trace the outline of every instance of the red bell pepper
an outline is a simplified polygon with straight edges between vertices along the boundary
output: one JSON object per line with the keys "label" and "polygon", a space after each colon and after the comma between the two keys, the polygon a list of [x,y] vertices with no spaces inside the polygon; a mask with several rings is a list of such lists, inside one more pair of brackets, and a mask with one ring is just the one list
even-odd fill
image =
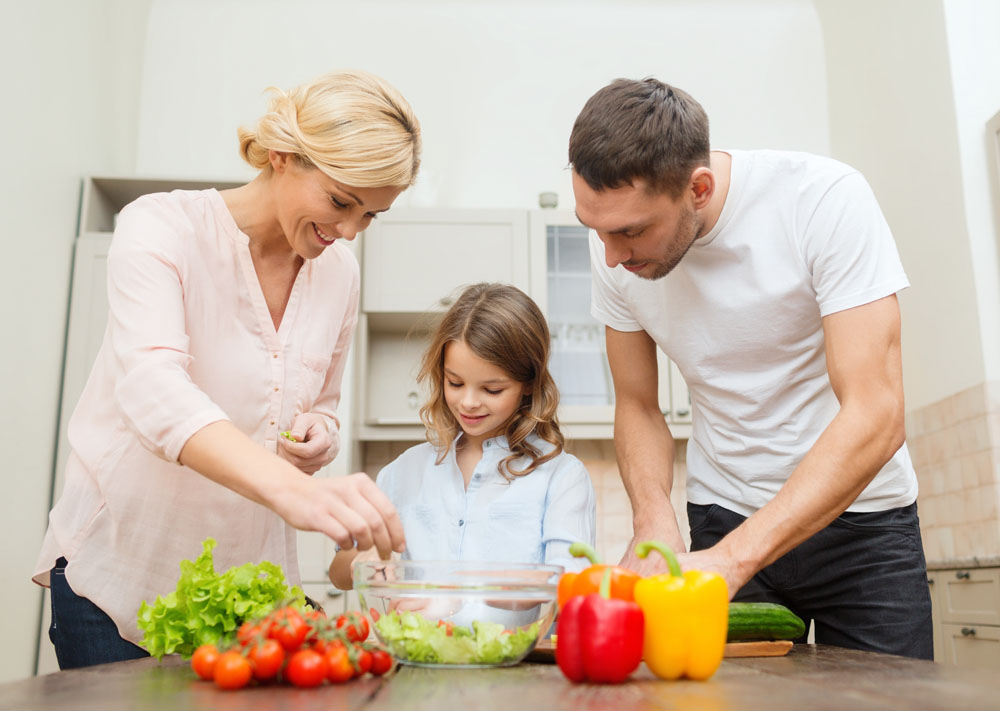
{"label": "red bell pepper", "polygon": [[599,593],[571,597],[560,612],[557,625],[556,658],[559,667],[569,680],[576,683],[586,681],[605,683],[621,683],[638,667],[642,659],[644,624],[644,616],[636,602],[610,598],[610,581],[612,572],[609,568],[604,574]]}

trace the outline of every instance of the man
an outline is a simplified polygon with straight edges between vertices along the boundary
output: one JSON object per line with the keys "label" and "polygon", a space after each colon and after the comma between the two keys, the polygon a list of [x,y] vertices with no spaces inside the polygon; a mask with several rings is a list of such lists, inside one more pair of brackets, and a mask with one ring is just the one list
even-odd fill
{"label": "man", "polygon": [[[615,442],[619,467],[634,510],[634,542],[657,538],[682,551],[684,546],[670,502],[674,441],[657,404],[657,345],[676,363],[690,388],[693,422],[687,457],[692,552],[679,555],[683,568],[715,571],[724,576],[735,600],[782,602],[815,626],[816,642],[931,659],[930,603],[916,510],[917,480],[905,445],[898,292],[908,285],[889,229],[867,182],[858,172],[836,161],[807,154],[771,151],[709,151],[708,120],[702,107],[687,93],[653,79],[615,81],[589,99],[573,127],[569,153],[579,221],[592,228],[592,314],[606,326],[607,351],[616,393]],[[621,563],[646,575],[663,569],[661,561],[636,559],[631,547]]]}

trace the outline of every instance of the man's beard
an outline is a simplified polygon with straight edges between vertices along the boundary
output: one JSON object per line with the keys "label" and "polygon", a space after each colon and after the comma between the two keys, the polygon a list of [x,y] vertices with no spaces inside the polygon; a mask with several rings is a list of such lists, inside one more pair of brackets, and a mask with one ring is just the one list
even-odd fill
{"label": "man's beard", "polygon": [[696,214],[693,210],[686,210],[682,216],[674,237],[662,259],[650,264],[656,268],[649,276],[638,274],[641,278],[649,280],[657,280],[663,278],[672,271],[686,254],[700,233],[703,223],[697,219]]}

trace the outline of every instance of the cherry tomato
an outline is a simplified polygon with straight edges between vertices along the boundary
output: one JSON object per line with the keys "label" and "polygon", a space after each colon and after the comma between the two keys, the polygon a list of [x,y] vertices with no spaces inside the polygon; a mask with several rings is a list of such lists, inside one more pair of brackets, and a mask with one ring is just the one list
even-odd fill
{"label": "cherry tomato", "polygon": [[361,676],[370,671],[373,663],[372,653],[360,646],[355,646],[356,656],[355,672],[357,676]]}
{"label": "cherry tomato", "polygon": [[254,642],[258,639],[265,636],[263,625],[257,622],[247,621],[240,626],[237,632],[237,641],[242,646],[247,646]]}
{"label": "cherry tomato", "polygon": [[325,654],[330,649],[338,646],[345,649],[345,644],[341,639],[335,638],[332,639],[320,638],[312,641],[311,644],[311,648],[321,654]]}
{"label": "cherry tomato", "polygon": [[268,636],[277,640],[286,651],[291,652],[298,650],[311,630],[300,614],[292,608],[283,608],[276,616],[270,626]]}
{"label": "cherry tomato", "polygon": [[366,617],[356,612],[352,612],[344,615],[340,615],[337,619],[336,625],[338,629],[342,629],[350,641],[355,642],[365,641],[369,634],[369,624]]}
{"label": "cherry tomato", "polygon": [[261,642],[252,646],[249,653],[249,659],[252,664],[254,678],[261,682],[275,678],[281,669],[285,657],[285,650],[277,640],[271,639],[266,639]]}
{"label": "cherry tomato", "polygon": [[372,663],[371,672],[375,675],[382,675],[389,671],[393,665],[393,659],[385,650],[379,649],[375,649],[371,651],[372,657]]}
{"label": "cherry tomato", "polygon": [[322,684],[327,675],[327,663],[324,656],[310,649],[301,649],[292,655],[285,670],[284,675],[292,684],[298,687],[314,687]]}
{"label": "cherry tomato", "polygon": [[220,656],[218,649],[215,645],[205,644],[198,647],[195,651],[191,659],[191,665],[193,670],[201,679],[208,680],[212,680],[215,666]]}
{"label": "cherry tomato", "polygon": [[438,620],[438,627],[443,627],[445,630],[446,636],[453,636],[454,623],[450,621]]}
{"label": "cherry tomato", "polygon": [[355,673],[354,667],[351,663],[348,653],[345,647],[341,646],[331,646],[326,653],[325,657],[328,680],[333,683],[342,683],[348,681],[354,677]]}
{"label": "cherry tomato", "polygon": [[220,655],[214,668],[213,677],[217,686],[228,690],[241,688],[247,685],[252,677],[252,668],[250,662],[240,653],[236,651],[229,651]]}

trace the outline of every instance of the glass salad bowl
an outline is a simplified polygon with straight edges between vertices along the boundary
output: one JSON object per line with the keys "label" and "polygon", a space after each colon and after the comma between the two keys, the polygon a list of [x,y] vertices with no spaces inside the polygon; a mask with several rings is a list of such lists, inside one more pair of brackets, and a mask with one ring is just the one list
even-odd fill
{"label": "glass salad bowl", "polygon": [[392,560],[388,561],[356,561],[353,566],[354,584],[362,606],[372,618],[374,632],[381,643],[401,662],[418,666],[444,666],[465,668],[507,666],[519,663],[549,630],[555,617],[558,580],[563,571],[563,566],[534,564]]}

